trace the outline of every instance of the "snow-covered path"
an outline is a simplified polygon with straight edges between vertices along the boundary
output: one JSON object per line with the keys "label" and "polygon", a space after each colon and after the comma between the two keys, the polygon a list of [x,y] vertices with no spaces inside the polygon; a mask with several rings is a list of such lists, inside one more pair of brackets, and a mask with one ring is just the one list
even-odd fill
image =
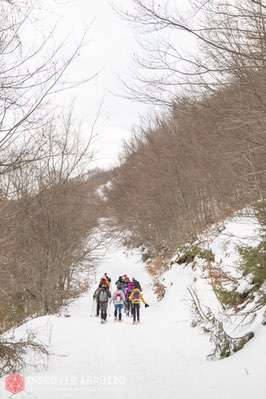
{"label": "snow-covered path", "polygon": [[[106,325],[101,325],[98,318],[90,317],[92,306],[92,290],[71,304],[69,308],[70,318],[53,316],[39,318],[27,323],[18,330],[21,335],[26,328],[35,329],[43,340],[48,341],[53,354],[49,359],[46,370],[33,371],[27,370],[24,374],[26,378],[26,391],[15,396],[19,398],[83,399],[88,398],[107,399],[172,399],[179,396],[185,399],[199,398],[232,399],[249,399],[253,396],[259,399],[264,397],[266,388],[265,376],[266,364],[265,360],[266,350],[265,330],[261,329],[260,334],[241,351],[229,359],[215,362],[205,360],[210,348],[208,338],[190,327],[190,307],[186,287],[191,284],[193,277],[189,268],[170,271],[167,276],[173,283],[164,300],[158,303],[152,293],[152,280],[145,270],[137,252],[128,255],[117,245],[108,250],[97,269],[97,280],[105,271],[111,276],[113,281],[120,275],[126,273],[141,280],[146,301],[150,303],[150,309],[141,308],[141,325],[132,325],[130,318],[120,322],[114,322],[111,315]],[[3,399],[10,396],[3,390],[0,395]]]}

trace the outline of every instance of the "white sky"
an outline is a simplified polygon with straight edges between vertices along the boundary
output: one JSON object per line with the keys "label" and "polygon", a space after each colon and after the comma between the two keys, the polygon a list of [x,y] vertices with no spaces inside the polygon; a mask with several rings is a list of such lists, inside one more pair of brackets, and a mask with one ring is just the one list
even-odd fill
{"label": "white sky", "polygon": [[[70,68],[67,74],[67,80],[78,81],[93,74],[98,73],[96,78],[83,86],[64,92],[56,96],[57,103],[66,107],[75,99],[75,115],[84,122],[82,130],[83,136],[89,135],[94,121],[102,103],[100,117],[97,122],[95,130],[97,137],[94,144],[96,151],[96,160],[92,166],[109,167],[118,163],[118,155],[121,149],[122,140],[129,137],[132,127],[139,122],[140,117],[159,110],[153,107],[135,102],[116,96],[112,93],[120,94],[125,93],[120,78],[128,83],[135,67],[132,59],[134,54],[139,54],[140,46],[137,40],[144,40],[140,34],[137,38],[137,30],[116,14],[112,7],[112,3],[116,6],[120,5],[125,9],[132,7],[132,0],[32,0],[35,7],[31,18],[35,28],[25,32],[37,46],[38,38],[42,41],[44,36],[48,35],[52,28],[56,26],[53,40],[55,49],[60,42],[64,40],[64,48],[62,56],[68,58],[89,26],[87,44],[81,50],[79,57]],[[187,0],[161,0],[158,4],[167,6],[168,10],[172,7],[177,7],[183,12],[186,8]],[[191,48],[191,41],[186,35],[180,33],[173,37],[173,43],[181,48]]]}
{"label": "white sky", "polygon": [[[88,34],[89,43],[82,50],[80,56],[70,70],[68,75],[74,80],[99,72],[98,76],[92,81],[81,87],[61,93],[56,100],[61,104],[66,105],[74,98],[76,115],[83,120],[87,128],[83,128],[83,133],[89,133],[97,112],[102,101],[101,115],[96,126],[97,137],[95,144],[97,153],[94,166],[108,167],[117,162],[117,156],[121,148],[122,139],[128,137],[132,126],[138,122],[139,116],[145,114],[150,110],[148,106],[114,96],[111,92],[120,93],[124,90],[119,78],[126,79],[130,75],[129,71],[132,66],[132,56],[138,46],[135,37],[136,32],[114,12],[111,6],[111,0],[50,0],[44,2],[44,18],[36,23],[40,31],[47,30],[56,23],[57,27],[56,39],[60,40],[67,37],[67,42],[64,51],[70,53],[88,26],[92,25]],[[130,4],[130,0],[123,0],[123,6]],[[116,4],[120,0],[113,0]]]}

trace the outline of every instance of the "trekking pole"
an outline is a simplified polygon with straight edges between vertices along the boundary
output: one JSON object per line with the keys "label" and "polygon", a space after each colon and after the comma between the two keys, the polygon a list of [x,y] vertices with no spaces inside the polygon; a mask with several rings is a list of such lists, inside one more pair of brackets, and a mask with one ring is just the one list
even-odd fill
{"label": "trekking pole", "polygon": [[109,301],[108,312],[108,317],[112,316],[111,315],[110,308],[112,301],[112,300]]}
{"label": "trekking pole", "polygon": [[94,297],[92,303],[90,318],[91,317],[93,317],[93,313],[95,306],[94,306],[96,301],[95,301]]}

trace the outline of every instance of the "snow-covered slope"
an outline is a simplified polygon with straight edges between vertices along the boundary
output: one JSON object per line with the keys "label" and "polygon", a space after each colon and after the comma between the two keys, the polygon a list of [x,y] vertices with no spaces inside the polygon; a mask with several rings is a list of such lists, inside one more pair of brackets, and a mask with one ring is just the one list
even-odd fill
{"label": "snow-covered slope", "polygon": [[[185,399],[199,398],[210,399],[250,399],[250,397],[263,398],[266,390],[265,372],[266,368],[266,328],[262,327],[258,319],[256,326],[255,337],[239,352],[227,359],[214,362],[205,359],[210,350],[208,336],[202,334],[198,328],[191,328],[191,304],[186,287],[194,286],[202,299],[206,304],[219,307],[207,281],[200,271],[194,271],[189,267],[175,265],[163,276],[164,284],[168,287],[165,298],[158,303],[152,292],[153,281],[141,260],[138,251],[127,253],[115,242],[107,251],[97,269],[96,281],[107,271],[113,281],[120,275],[126,273],[131,277],[135,277],[141,281],[146,301],[151,304],[149,309],[141,309],[141,325],[132,325],[131,320],[125,318],[122,323],[114,322],[111,315],[107,324],[101,325],[98,318],[91,317],[93,288],[70,305],[68,311],[71,317],[46,316],[30,321],[15,331],[17,337],[24,335],[27,330],[35,330],[41,340],[49,345],[52,354],[45,364],[45,369],[34,370],[29,367],[25,372],[27,390],[14,396],[18,398],[85,399],[91,398],[125,399],[168,399],[178,397]],[[232,237],[227,242],[228,232],[235,228],[239,220],[228,224],[227,231],[223,231],[224,239],[220,235],[211,242],[216,255],[220,254],[222,263],[227,258],[228,264],[236,261],[235,246],[228,248],[232,243]],[[243,220],[242,228],[237,231],[238,235],[243,233],[241,240],[247,237],[247,225]],[[0,398],[11,397],[4,389],[3,379]],[[255,236],[255,224],[248,235]]]}

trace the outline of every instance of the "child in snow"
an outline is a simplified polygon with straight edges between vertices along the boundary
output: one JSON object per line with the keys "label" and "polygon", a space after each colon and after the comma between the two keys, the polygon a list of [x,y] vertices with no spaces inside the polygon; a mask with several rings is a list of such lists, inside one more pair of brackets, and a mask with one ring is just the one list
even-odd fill
{"label": "child in snow", "polygon": [[129,297],[129,299],[131,302],[132,306],[133,324],[140,321],[140,300],[145,306],[145,308],[149,306],[144,299],[142,294],[139,288],[135,287],[131,293]]}
{"label": "child in snow", "polygon": [[120,322],[122,319],[122,310],[125,303],[125,295],[123,291],[119,285],[114,293],[112,300],[115,308],[114,315],[115,320],[117,320],[117,315]]}
{"label": "child in snow", "polygon": [[96,301],[99,301],[99,306],[101,317],[101,322],[103,323],[107,322],[107,315],[108,301],[110,297],[111,299],[111,293],[108,287],[104,285],[100,287],[96,295]]}

